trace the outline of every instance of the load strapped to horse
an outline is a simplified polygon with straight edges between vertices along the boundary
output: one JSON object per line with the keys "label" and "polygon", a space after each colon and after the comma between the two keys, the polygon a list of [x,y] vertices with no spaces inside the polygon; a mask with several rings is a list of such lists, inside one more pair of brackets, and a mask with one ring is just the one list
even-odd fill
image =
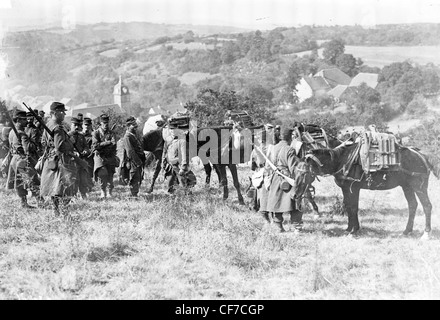
{"label": "load strapped to horse", "polygon": [[305,144],[305,150],[324,148],[329,148],[329,141],[325,130],[317,125],[313,124],[306,124],[296,122],[294,126],[294,132],[296,137],[296,141],[299,141]]}
{"label": "load strapped to horse", "polygon": [[[396,138],[393,134],[376,132],[374,126],[370,126],[369,130],[362,132],[356,140],[357,146],[350,156],[347,162],[342,168],[343,177],[347,178],[349,176],[353,176],[355,180],[361,179],[362,175],[367,175],[373,172],[382,171],[397,171],[402,170],[400,160],[401,157],[400,152],[401,148],[398,144]],[[353,173],[349,175],[350,171]]]}

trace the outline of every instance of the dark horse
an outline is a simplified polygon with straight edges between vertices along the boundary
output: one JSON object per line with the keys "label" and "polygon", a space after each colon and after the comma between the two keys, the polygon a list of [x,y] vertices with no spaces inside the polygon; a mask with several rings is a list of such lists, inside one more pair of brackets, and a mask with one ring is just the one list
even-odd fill
{"label": "dark horse", "polygon": [[[212,169],[213,166],[219,178],[220,183],[223,188],[223,198],[228,199],[228,184],[227,180],[226,167],[229,168],[232,176],[235,189],[237,190],[238,200],[240,204],[244,204],[244,200],[241,191],[241,187],[239,182],[237,168],[236,164],[231,161],[225,164],[220,164],[220,160],[212,165],[206,161],[203,164],[206,175],[206,179],[205,183],[209,186]],[[157,160],[150,187],[148,188],[147,192],[152,192],[156,180],[161,170],[161,161],[164,147],[163,128],[147,132],[142,138],[143,149],[146,151],[152,152]],[[214,127],[212,128],[199,128],[194,132],[187,135],[188,140],[191,135],[198,137],[200,132],[205,129],[210,129],[216,131],[220,137],[220,130],[223,129],[233,130],[228,127]],[[196,139],[197,143],[197,154],[207,141]],[[229,145],[233,142],[229,141]]]}
{"label": "dark horse", "polygon": [[431,214],[432,206],[428,196],[427,190],[430,171],[433,171],[434,175],[439,179],[440,167],[437,161],[430,156],[424,155],[415,149],[396,145],[396,150],[400,151],[400,165],[394,170],[379,170],[374,172],[364,173],[361,166],[354,164],[345,176],[344,172],[345,166],[353,155],[358,146],[356,142],[350,145],[343,144],[333,149],[322,149],[310,150],[305,160],[310,167],[309,171],[304,172],[305,175],[334,175],[336,184],[342,189],[343,195],[343,201],[348,217],[348,227],[346,231],[351,234],[356,234],[360,229],[358,217],[359,199],[360,189],[379,190],[388,190],[401,185],[406,199],[408,203],[409,215],[407,224],[403,234],[407,235],[413,231],[414,220],[417,206],[416,194],[422,204],[425,215],[425,227],[423,239],[429,239],[431,228]]}

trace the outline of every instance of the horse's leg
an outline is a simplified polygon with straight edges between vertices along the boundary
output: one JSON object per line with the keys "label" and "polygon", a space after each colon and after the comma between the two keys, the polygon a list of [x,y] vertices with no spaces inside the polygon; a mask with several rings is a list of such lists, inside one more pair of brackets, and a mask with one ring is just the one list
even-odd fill
{"label": "horse's leg", "polygon": [[411,186],[407,185],[403,186],[402,187],[403,191],[406,199],[408,203],[408,208],[409,212],[407,225],[403,233],[403,235],[407,235],[413,231],[413,228],[416,210],[418,205],[414,190]]}
{"label": "horse's leg", "polygon": [[234,164],[229,164],[228,166],[230,170],[233,180],[234,186],[237,191],[238,198],[239,204],[244,205],[245,203],[243,197],[241,193],[241,187],[239,181],[237,169],[237,166]]}
{"label": "horse's leg", "polygon": [[204,166],[204,170],[206,175],[205,184],[207,188],[210,184],[211,175],[212,171],[212,168],[209,162],[203,165]]}
{"label": "horse's leg", "polygon": [[[219,183],[220,186],[222,182],[222,176],[223,174],[226,178],[226,169],[223,165],[224,169],[224,173],[219,169],[223,166],[221,165],[215,165],[213,164],[214,169],[217,175]],[[227,181],[226,179],[226,183],[227,185]]]}
{"label": "horse's leg", "polygon": [[360,192],[360,188],[356,187],[351,187],[347,186],[342,188],[344,198],[343,202],[348,216],[348,226],[345,232],[349,232],[351,234],[355,234],[359,231],[360,227],[358,218],[359,196]]}
{"label": "horse's leg", "polygon": [[223,199],[227,199],[228,197],[228,185],[226,171],[226,167],[225,165],[215,164],[213,165],[219,177],[219,182],[221,187],[222,185],[223,189]]}
{"label": "horse's leg", "polygon": [[428,240],[430,239],[431,227],[431,219],[432,205],[429,199],[428,192],[427,194],[427,189],[424,190],[416,191],[417,196],[422,204],[425,215],[425,228],[424,233],[422,237],[422,240]]}
{"label": "horse's leg", "polygon": [[314,216],[316,217],[320,217],[320,215],[318,207],[309,189],[307,189],[306,193],[306,197],[310,205],[311,205],[314,212]]}
{"label": "horse's leg", "polygon": [[153,192],[153,188],[156,180],[161,170],[161,168],[162,162],[161,164],[162,158],[162,151],[158,152],[154,152],[153,154],[156,159],[156,164],[152,179],[150,186],[147,190],[146,192],[149,193]]}

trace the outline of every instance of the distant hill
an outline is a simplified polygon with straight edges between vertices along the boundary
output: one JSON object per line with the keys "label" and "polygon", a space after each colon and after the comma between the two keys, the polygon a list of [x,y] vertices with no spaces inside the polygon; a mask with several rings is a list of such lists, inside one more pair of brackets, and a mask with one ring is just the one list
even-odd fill
{"label": "distant hill", "polygon": [[11,28],[10,31],[24,31],[39,30],[57,34],[61,34],[79,41],[84,44],[96,42],[107,41],[113,39],[116,41],[139,40],[151,40],[165,36],[171,37],[191,31],[200,36],[216,34],[230,34],[244,32],[249,32],[252,30],[227,26],[188,25],[183,25],[160,24],[145,22],[121,22],[119,23],[78,24],[73,30],[66,30],[61,27],[61,23],[45,24]]}

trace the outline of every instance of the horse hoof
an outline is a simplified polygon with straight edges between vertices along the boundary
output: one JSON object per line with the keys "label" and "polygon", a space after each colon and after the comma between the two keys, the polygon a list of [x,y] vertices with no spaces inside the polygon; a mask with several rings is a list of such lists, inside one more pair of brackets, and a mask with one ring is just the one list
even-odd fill
{"label": "horse hoof", "polygon": [[422,241],[427,241],[431,239],[431,232],[427,232],[425,231],[420,239]]}
{"label": "horse hoof", "polygon": [[405,230],[401,235],[402,237],[406,237],[411,235],[413,231],[412,230],[410,231]]}

